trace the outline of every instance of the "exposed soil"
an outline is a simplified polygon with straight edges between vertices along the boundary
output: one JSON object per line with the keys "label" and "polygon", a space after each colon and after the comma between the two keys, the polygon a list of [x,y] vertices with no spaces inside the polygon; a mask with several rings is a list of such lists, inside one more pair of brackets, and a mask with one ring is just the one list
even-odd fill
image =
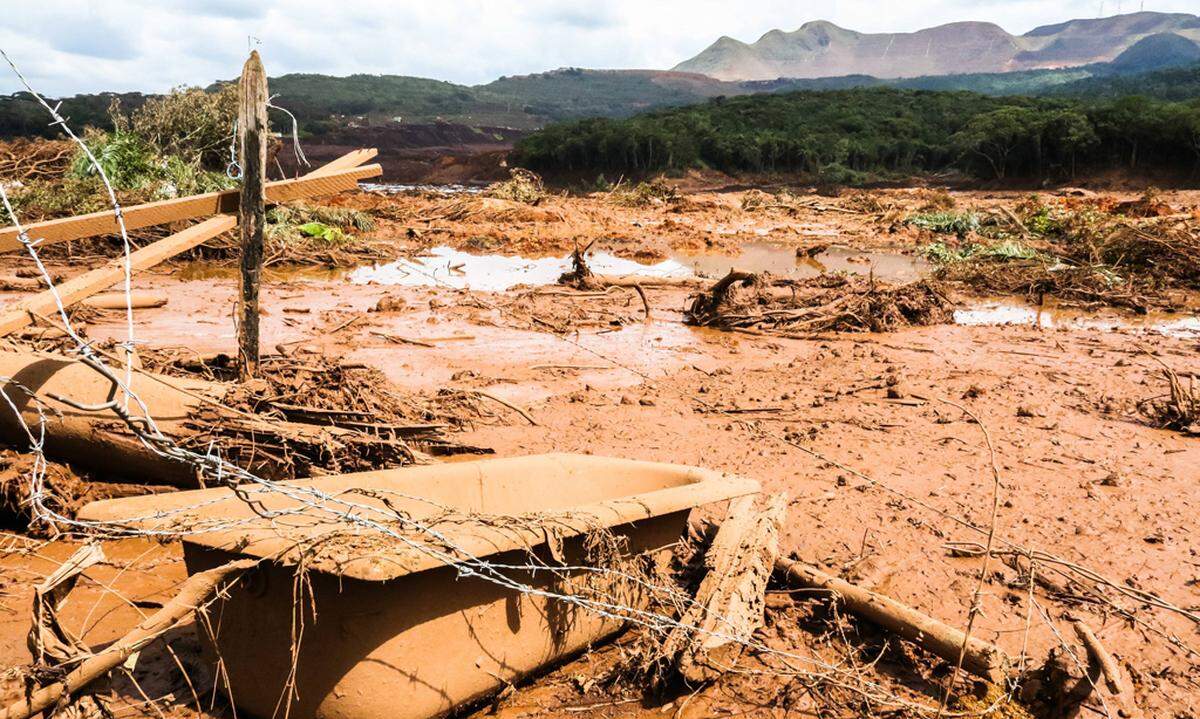
{"label": "exposed soil", "polygon": [[[579,452],[698,465],[750,477],[791,499],[780,543],[787,552],[959,627],[965,626],[982,561],[950,550],[953,542],[983,542],[994,493],[998,491],[997,545],[1010,542],[1080,564],[1112,580],[1102,599],[1042,564],[1046,581],[1030,588],[1028,576],[999,560],[991,561],[974,635],[1040,662],[1062,637],[1076,647],[1068,617],[1084,619],[1119,663],[1145,716],[1188,717],[1200,713],[1200,636],[1197,623],[1179,613],[1134,600],[1121,589],[1148,590],[1183,611],[1200,608],[1200,536],[1193,527],[1200,504],[1200,440],[1148,418],[1144,402],[1170,393],[1162,363],[1186,386],[1200,371],[1200,334],[1146,331],[1130,316],[1117,314],[1115,327],[938,324],[891,327],[891,333],[825,332],[790,337],[685,326],[692,286],[645,283],[649,320],[637,293],[627,290],[581,292],[548,285],[498,291],[349,283],[341,270],[272,273],[263,292],[263,346],[300,346],[338,362],[374,367],[400,388],[420,393],[484,391],[528,413],[487,401],[495,421],[465,422],[453,438],[506,456],[545,452]],[[471,196],[350,194],[332,203],[372,211],[381,222],[375,239],[391,241],[396,256],[415,256],[434,247],[538,257],[563,255],[595,240],[594,250],[650,262],[699,250],[734,264],[742,247],[766,241],[819,257],[822,245],[843,245],[866,257],[859,274],[871,273],[871,251],[911,256],[933,236],[902,221],[920,208],[946,203],[986,213],[1013,207],[1029,193],[939,193],[915,189],[853,193],[834,198],[803,195],[784,206],[742,208],[747,192],[689,191],[674,200],[629,207],[600,192],[583,198],[550,196],[533,205]],[[630,633],[504,693],[476,714],[509,717],[875,716],[883,713],[836,692],[813,692],[769,656],[742,655],[736,671],[707,689],[649,693],[612,675],[633,641]],[[768,596],[768,623],[756,637],[771,647],[848,662],[902,697],[937,703],[950,667],[866,624],[834,613],[801,593],[774,591]],[[90,570],[66,607],[63,621],[93,647],[115,639],[185,576],[177,546],[125,540],[105,544],[112,562]],[[236,280],[226,272],[176,265],[139,277],[137,287],[170,293],[167,307],[137,312],[135,330],[151,347],[232,353]],[[13,667],[26,662],[32,586],[72,552],[71,542],[41,543],[7,534],[0,566],[0,662]],[[192,694],[161,651],[146,650],[133,673],[147,692],[172,693],[163,710],[173,716],[196,714]],[[118,715],[155,715],[123,674],[111,690]],[[92,339],[122,338],[121,314],[100,313],[86,326]],[[204,714],[233,715],[204,694],[213,681],[200,670],[196,683]],[[1200,192],[1176,192],[1162,196],[1179,213],[1200,205]],[[181,631],[171,645],[189,666],[198,663],[194,639]],[[1197,307],[1191,293],[1178,289],[1180,319]],[[982,702],[965,695],[953,707],[978,709]],[[12,256],[4,258],[6,275],[24,265]],[[989,439],[1000,481],[994,484]],[[960,288],[951,299],[973,302]],[[1092,318],[1095,307],[1072,308]]]}
{"label": "exposed soil", "polygon": [[[379,161],[384,171],[383,180],[390,182],[422,184],[467,183],[486,183],[506,177],[505,160],[515,141],[528,133],[510,128],[476,127],[453,123],[432,123],[428,124],[391,124],[379,126],[345,128],[323,135],[315,142],[303,142],[301,146],[307,159],[315,167],[360,147],[371,147],[380,149]],[[283,170],[290,174],[300,169],[289,139],[278,154]]]}

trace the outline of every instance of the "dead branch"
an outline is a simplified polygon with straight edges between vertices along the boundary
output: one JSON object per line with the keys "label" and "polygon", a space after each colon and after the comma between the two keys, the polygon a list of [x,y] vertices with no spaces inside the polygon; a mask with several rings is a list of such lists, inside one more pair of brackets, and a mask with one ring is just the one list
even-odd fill
{"label": "dead branch", "polygon": [[775,564],[775,572],[793,587],[828,591],[847,610],[892,632],[950,663],[957,663],[961,653],[963,670],[997,684],[1002,684],[1008,675],[1011,664],[1009,658],[998,646],[977,638],[969,638],[961,631],[888,597],[852,584],[802,562],[780,559]]}
{"label": "dead branch", "polygon": [[490,400],[506,407],[517,413],[526,420],[533,426],[540,426],[538,422],[525,410],[518,406],[490,393],[480,390],[468,390],[468,392]]}
{"label": "dead branch", "polygon": [[125,662],[128,658],[171,629],[200,607],[215,593],[220,591],[224,582],[257,565],[260,560],[244,559],[193,575],[182,584],[178,594],[129,633],[103,650],[86,659],[60,682],[41,688],[0,710],[0,719],[26,719],[55,706],[64,700],[76,695],[90,684]]}
{"label": "dead branch", "polygon": [[80,640],[65,629],[58,620],[57,611],[75,585],[78,578],[86,569],[104,560],[104,553],[98,544],[89,543],[80,548],[34,590],[32,620],[32,625],[27,638],[27,644],[35,665],[41,667],[52,666],[56,667],[86,652]]}
{"label": "dead branch", "polygon": [[[1082,620],[1072,618],[1072,623],[1077,636],[1086,648],[1089,659],[1089,675],[1102,673],[1105,685],[1118,701],[1121,716],[1128,717],[1133,715],[1134,704],[1131,696],[1125,684],[1118,664],[1091,629]],[[1094,671],[1098,668],[1099,672]]]}

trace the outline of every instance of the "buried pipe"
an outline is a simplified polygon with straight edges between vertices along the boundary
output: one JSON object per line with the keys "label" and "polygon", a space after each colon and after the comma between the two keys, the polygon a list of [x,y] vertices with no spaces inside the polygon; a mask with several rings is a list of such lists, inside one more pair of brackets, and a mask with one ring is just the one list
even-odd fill
{"label": "buried pipe", "polygon": [[[106,476],[185,487],[197,486],[191,465],[156,454],[132,434],[111,410],[89,411],[73,406],[101,406],[112,401],[124,402],[108,379],[78,360],[59,355],[24,352],[0,352],[0,389],[18,410],[19,418],[6,403],[0,405],[0,440],[18,449],[29,449],[29,438],[22,421],[36,439],[42,430],[38,424],[44,420],[44,450],[47,456]],[[177,378],[165,380],[138,372],[132,374],[130,389],[142,400],[159,429],[168,436],[180,436],[184,421],[194,414],[205,397],[216,399],[223,391],[214,383]],[[130,399],[129,410],[135,416],[143,414],[140,407]]]}
{"label": "buried pipe", "polygon": [[123,292],[111,292],[98,294],[84,300],[81,304],[94,309],[107,310],[123,310],[129,307],[133,309],[146,309],[164,307],[168,302],[168,296],[163,292],[135,291],[127,295]]}

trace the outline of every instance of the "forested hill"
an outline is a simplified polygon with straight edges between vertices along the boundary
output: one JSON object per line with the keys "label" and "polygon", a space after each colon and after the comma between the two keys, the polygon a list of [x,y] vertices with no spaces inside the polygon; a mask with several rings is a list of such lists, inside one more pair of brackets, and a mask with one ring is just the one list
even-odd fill
{"label": "forested hill", "polygon": [[546,172],[634,174],[691,168],[711,168],[729,172],[802,172],[831,182],[850,183],[956,168],[980,177],[1068,177],[1082,169],[1120,168],[1189,171],[1200,165],[1200,100],[1169,102],[1134,96],[1114,100],[1086,101],[1076,98],[993,97],[970,92],[938,92],[884,88],[862,88],[846,90],[798,92],[716,99],[703,104],[647,113],[623,120],[593,119],[554,124],[518,142],[514,159],[523,166]]}
{"label": "forested hill", "polygon": [[[637,70],[609,71],[566,69],[532,75],[501,78],[489,84],[472,87],[414,77],[379,75],[331,76],[294,73],[269,80],[278,104],[296,113],[304,133],[318,135],[347,125],[448,122],[474,126],[534,129],[559,120],[594,117],[621,118],[654,109],[696,104],[717,97],[885,86],[912,89],[979,92],[992,95],[1043,94],[1117,97],[1133,93],[1174,100],[1200,96],[1200,65],[1190,60],[1182,49],[1159,52],[1154,47],[1134,47],[1115,62],[1068,69],[1002,73],[949,75],[887,81],[865,76],[802,80],[784,79],[761,82],[724,82],[696,74]],[[65,98],[61,108],[75,126],[107,127],[109,105],[117,100],[126,112],[140,106],[149,96],[136,93],[120,94],[103,93]],[[44,110],[23,93],[0,98],[0,137],[24,135],[52,135],[57,131],[47,124]],[[1159,69],[1147,74],[1144,69],[1161,64],[1177,65],[1187,62],[1189,69]]]}

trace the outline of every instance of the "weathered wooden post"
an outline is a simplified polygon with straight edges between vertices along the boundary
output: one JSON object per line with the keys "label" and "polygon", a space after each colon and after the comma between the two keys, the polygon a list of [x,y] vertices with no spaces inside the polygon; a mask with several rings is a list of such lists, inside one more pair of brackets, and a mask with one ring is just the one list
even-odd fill
{"label": "weathered wooden post", "polygon": [[252,51],[244,66],[239,85],[239,102],[237,126],[240,153],[242,185],[239,209],[239,225],[241,229],[241,284],[238,332],[238,378],[243,381],[257,375],[259,361],[259,296],[264,250],[265,196],[265,172],[269,134],[266,105],[268,98],[266,74],[257,51]]}

